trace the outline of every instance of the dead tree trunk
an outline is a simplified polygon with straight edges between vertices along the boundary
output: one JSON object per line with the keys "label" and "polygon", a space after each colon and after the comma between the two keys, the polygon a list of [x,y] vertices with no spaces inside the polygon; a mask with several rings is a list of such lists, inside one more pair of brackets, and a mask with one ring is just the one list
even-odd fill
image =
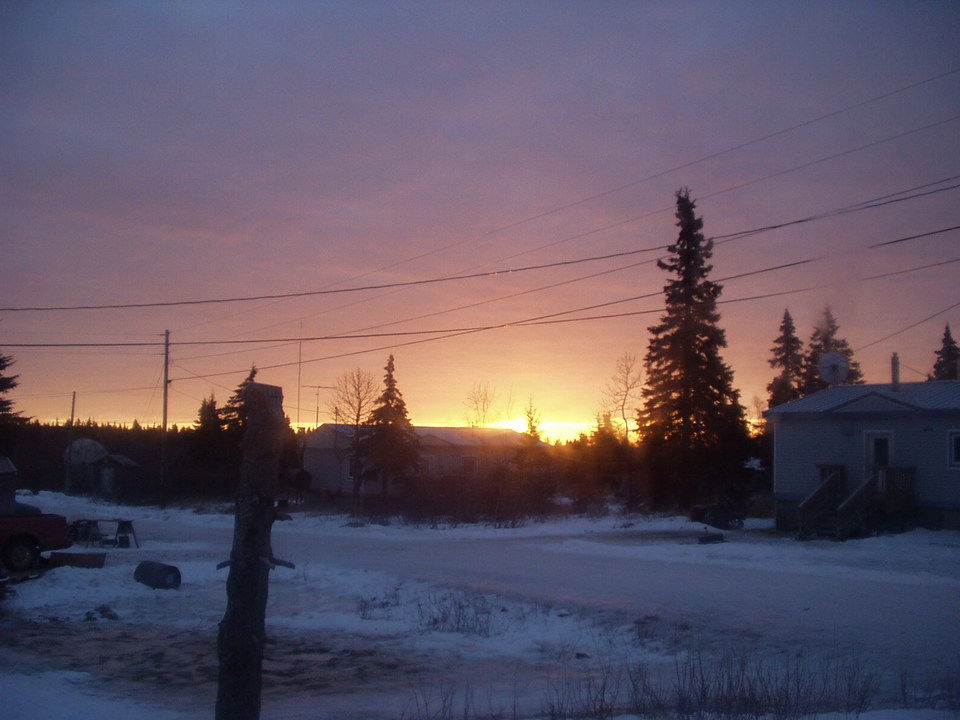
{"label": "dead tree trunk", "polygon": [[282,409],[282,388],[251,382],[244,391],[247,422],[242,444],[243,456],[236,502],[235,526],[227,582],[227,608],[219,627],[218,640],[219,675],[216,720],[258,720],[260,716],[263,653],[265,637],[265,612],[268,593],[268,574],[273,564],[270,534],[275,517],[274,496],[278,480],[280,455],[285,421]]}

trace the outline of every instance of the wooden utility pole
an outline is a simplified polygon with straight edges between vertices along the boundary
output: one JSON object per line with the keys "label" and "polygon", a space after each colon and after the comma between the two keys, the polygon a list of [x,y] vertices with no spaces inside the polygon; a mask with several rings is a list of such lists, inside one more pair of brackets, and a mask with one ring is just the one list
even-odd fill
{"label": "wooden utility pole", "polygon": [[170,330],[165,330],[164,337],[163,386],[162,397],[162,419],[161,436],[160,457],[159,492],[160,506],[165,508],[166,494],[166,464],[168,409],[169,362]]}
{"label": "wooden utility pole", "polygon": [[227,607],[219,627],[218,640],[219,675],[216,720],[258,720],[260,716],[263,656],[265,637],[265,612],[268,595],[268,574],[275,564],[291,565],[273,559],[271,544],[271,529],[276,516],[274,497],[279,475],[279,464],[286,421],[282,410],[282,388],[258,383],[249,383],[243,391],[243,400],[247,414],[247,424],[242,443],[243,454],[237,495],[233,543],[229,561],[221,564],[230,566],[227,582]]}
{"label": "wooden utility pole", "polygon": [[72,494],[74,490],[73,485],[73,479],[74,453],[73,442],[75,418],[76,398],[76,391],[72,391],[70,422],[67,439],[67,459],[65,471],[65,493]]}

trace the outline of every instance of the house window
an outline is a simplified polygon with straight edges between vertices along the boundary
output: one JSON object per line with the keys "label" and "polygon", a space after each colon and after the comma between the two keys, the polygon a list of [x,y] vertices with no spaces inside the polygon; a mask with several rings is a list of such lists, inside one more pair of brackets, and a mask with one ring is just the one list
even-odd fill
{"label": "house window", "polygon": [[949,443],[949,463],[951,467],[960,467],[960,430],[955,431],[951,431],[948,433]]}
{"label": "house window", "polygon": [[464,456],[462,459],[462,470],[464,474],[471,475],[476,472],[477,466],[477,461],[476,457],[468,456]]}

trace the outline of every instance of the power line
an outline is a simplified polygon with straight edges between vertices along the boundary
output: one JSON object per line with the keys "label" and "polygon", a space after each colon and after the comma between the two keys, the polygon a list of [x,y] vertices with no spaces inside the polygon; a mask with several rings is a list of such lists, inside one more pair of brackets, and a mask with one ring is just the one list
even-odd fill
{"label": "power line", "polygon": [[[481,272],[332,290],[328,289],[290,293],[185,301],[76,306],[44,306],[0,308],[0,312],[53,311],[127,309],[238,302],[272,299],[281,299],[416,286],[490,277],[496,277],[621,258],[664,249],[669,245],[662,244],[651,247],[568,260]],[[711,237],[718,242],[728,242],[764,232],[802,224],[842,214],[852,213],[918,198],[958,188],[959,184],[902,197],[895,196],[954,180],[960,176],[953,176],[947,178],[821,213],[785,222]],[[156,342],[129,342],[125,343],[104,343],[8,345],[12,347],[154,347]],[[639,218],[631,219],[561,239],[540,247],[536,250],[583,237],[614,227],[632,222]],[[871,247],[898,243],[926,235],[917,235],[881,243]],[[714,196],[743,186],[739,185],[707,195]],[[822,161],[822,159],[805,163],[802,167]],[[469,305],[443,312],[473,307]],[[556,285],[549,285],[539,289],[551,289]],[[383,326],[379,325],[360,329],[365,330]],[[628,269],[636,265],[629,265],[619,269]],[[956,229],[955,227],[928,234]],[[515,294],[496,299],[512,298]],[[528,294],[537,290],[531,290],[519,294]],[[406,319],[421,319],[430,315]],[[596,276],[588,275],[584,279]]]}
{"label": "power line", "polygon": [[920,238],[927,237],[955,230],[960,229],[960,225],[937,230],[905,237],[879,243],[868,246],[869,249],[872,249],[896,244]]}
{"label": "power line", "polygon": [[[947,77],[960,72],[960,68],[955,68],[922,80],[847,106],[728,148],[653,174],[554,208],[496,228],[488,232],[485,236],[504,231],[530,222],[639,185],[647,182],[745,148],[851,111]],[[444,250],[457,244],[440,248]]]}
{"label": "power line", "polygon": [[[27,312],[134,309],[228,303],[295,298],[417,286],[522,273],[614,259],[662,249],[667,246],[658,247],[619,252],[570,260],[474,273],[456,275],[338,289],[324,289],[309,291],[195,300],[108,304],[100,305],[46,306],[0,307],[0,312]],[[151,343],[127,343],[127,347]]]}
{"label": "power line", "polygon": [[[662,312],[662,308],[571,318],[562,316],[658,296],[661,290],[628,298],[510,322],[470,327],[400,332],[350,336],[333,336],[313,338],[317,340],[342,339],[367,339],[421,335],[432,335],[400,343],[391,343],[377,347],[339,353],[310,359],[258,366],[258,370],[267,370],[338,359],[441,340],[492,330],[614,319]],[[802,293],[824,288],[827,284],[799,288],[718,301],[718,304],[732,304]],[[953,263],[960,262],[959,258],[933,263],[899,272],[916,271]],[[778,266],[735,276],[740,277],[767,272],[803,263],[791,263],[784,266]],[[849,280],[850,283],[864,282],[887,277],[888,273]],[[207,374],[204,378],[240,374],[241,369]],[[720,279],[715,282],[723,282],[727,279]]]}
{"label": "power line", "polygon": [[824,212],[785,222],[768,225],[757,228],[720,235],[715,235],[710,238],[718,244],[729,242],[744,237],[824,219],[889,205],[928,196],[955,189],[960,188],[960,184],[953,185],[910,195],[905,194],[925,188],[960,179],[960,175],[928,183],[894,193],[888,194]]}
{"label": "power line", "polygon": [[888,335],[861,346],[854,351],[857,352],[873,346],[897,336],[927,322],[932,319],[949,311],[960,306],[960,301],[951,305],[909,325]]}
{"label": "power line", "polygon": [[[700,164],[791,132],[872,104],[933,82],[943,79],[960,72],[960,68],[954,68],[943,72],[804,121],[676,166],[583,198],[553,208],[492,229],[475,239],[483,239],[603,197],[625,190],[678,171]],[[354,279],[392,268],[460,246],[473,239],[460,240],[354,277]],[[547,247],[542,247],[510,256],[510,259]],[[639,217],[607,227],[613,227],[633,222]],[[650,215],[664,211],[659,209]]]}
{"label": "power line", "polygon": [[[311,363],[342,358],[458,337],[490,330],[614,319],[662,312],[662,308],[658,308],[574,318],[560,318],[559,315],[572,314],[601,306],[591,306],[524,320],[477,327],[381,334],[367,336],[321,337],[313,339],[363,339],[377,337],[396,337],[427,334],[432,335],[400,343],[391,343],[377,347],[334,354],[308,360],[261,366],[259,370],[276,369],[302,363]],[[729,304],[753,301],[812,291],[827,285],[817,285],[718,301],[718,304]],[[960,262],[960,258],[953,259],[888,273],[879,274],[852,280],[850,282],[862,282],[888,277],[892,274],[900,274]],[[857,351],[865,349],[922,324],[960,305],[959,301],[896,332],[860,347]],[[201,379],[213,382],[211,378],[237,374],[244,371],[236,370],[199,375],[179,366],[193,377],[172,378],[171,382],[193,379]],[[801,261],[742,274],[717,281],[723,281],[794,266],[809,261]],[[148,390],[154,391],[156,386],[95,391],[88,391],[87,394],[121,393]],[[604,304],[608,305],[652,297],[661,294],[657,292]],[[224,386],[214,383],[223,389],[230,390]],[[43,396],[45,397],[61,396],[62,394]]]}
{"label": "power line", "polygon": [[927,130],[960,120],[960,115],[956,115],[893,135],[807,162],[757,178],[752,179],[724,189],[701,196],[699,199],[705,199],[714,197],[794,172],[798,170],[805,169],[858,152],[868,149]]}
{"label": "power line", "polygon": [[[270,338],[264,339],[180,341],[172,344],[180,346],[208,346],[273,343],[278,344],[334,340],[368,339],[378,337],[394,337],[402,335],[451,332],[450,328],[445,330],[410,331],[391,333],[352,333],[305,337]],[[144,346],[163,347],[163,340],[150,343],[143,342],[135,343],[4,343],[5,348],[67,348]],[[659,295],[662,291],[653,292],[529,319],[501,325],[484,326],[480,328],[461,328],[452,331],[489,329],[509,325],[522,325],[532,321],[620,304]],[[822,260],[830,256],[819,256],[744,272],[714,280],[719,283],[803,265]],[[902,242],[919,239],[960,229],[958,225],[865,246],[861,249],[872,249]],[[862,279],[869,280],[931,268],[960,261],[960,257],[906,269],[894,271]],[[574,281],[564,281],[555,285],[567,284]],[[605,274],[613,271],[605,271],[597,274]]]}
{"label": "power line", "polygon": [[[486,237],[638,185],[691,166],[716,158],[887,98],[960,72],[960,67],[945,72],[805,121],[660,172],[551,209],[493,229],[479,237]],[[456,276],[449,278],[442,278],[341,289],[327,288],[311,291],[211,299],[92,305],[9,307],[0,307],[0,312],[29,312],[134,309],[285,299],[325,294],[404,287],[464,278],[475,276]],[[957,120],[959,115],[942,120],[761,177],[704,196],[700,199],[716,196],[872,147]],[[353,277],[355,279],[398,266],[464,244],[470,240],[461,240],[442,247]],[[640,218],[634,218],[603,229],[636,221]],[[480,278],[490,273],[476,274]]]}
{"label": "power line", "polygon": [[[960,184],[912,195],[905,194],[955,180],[960,176],[953,176],[923,184],[813,215],[778,224],[711,237],[718,244],[730,242],[754,235],[790,226],[803,224],[843,214],[871,209],[895,202],[901,202],[958,188]],[[608,270],[493,298],[380,324],[349,330],[351,336],[368,331],[458,311],[555,288],[604,275],[636,267],[647,262],[633,263]],[[665,249],[669,246],[662,244],[653,247],[603,256],[599,258],[620,257]],[[579,239],[614,226],[606,226],[549,243],[539,249],[573,239]],[[584,258],[566,262],[571,265],[590,261],[595,258]],[[217,355],[191,356],[191,359],[213,357]],[[526,251],[505,259],[511,259],[530,252]],[[242,351],[229,351],[218,355],[234,354]],[[508,274],[510,271],[497,271],[497,274]],[[628,220],[614,225],[626,224]],[[286,342],[297,342],[292,339]]]}

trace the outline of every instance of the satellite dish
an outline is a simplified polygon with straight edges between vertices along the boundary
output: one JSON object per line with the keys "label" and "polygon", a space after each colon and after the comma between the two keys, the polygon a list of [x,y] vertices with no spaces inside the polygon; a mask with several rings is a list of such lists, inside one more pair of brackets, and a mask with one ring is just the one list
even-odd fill
{"label": "satellite dish", "polygon": [[818,366],[820,376],[828,385],[832,386],[841,384],[845,382],[847,378],[849,369],[849,364],[845,355],[835,351],[824,353],[820,359]]}

